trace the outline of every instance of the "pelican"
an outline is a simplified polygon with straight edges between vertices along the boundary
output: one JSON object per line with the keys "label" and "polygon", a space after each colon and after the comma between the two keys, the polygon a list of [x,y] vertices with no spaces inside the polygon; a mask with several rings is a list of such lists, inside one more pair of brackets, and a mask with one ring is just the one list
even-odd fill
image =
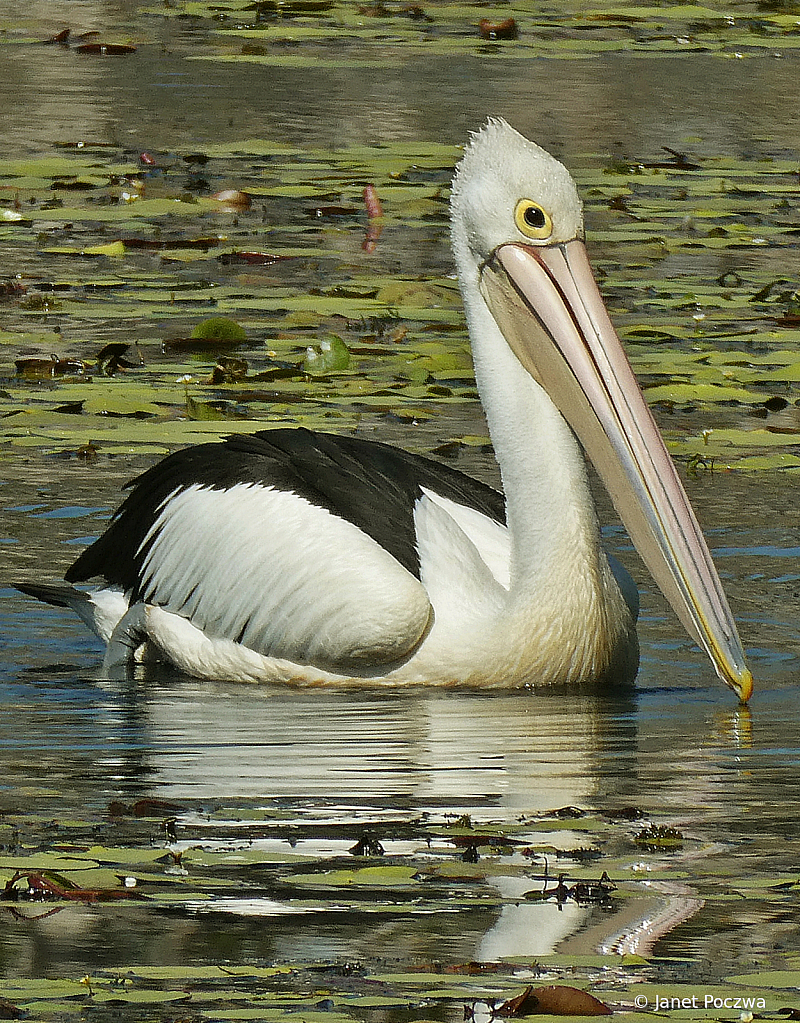
{"label": "pelican", "polygon": [[[365,684],[498,687],[590,682],[628,683],[638,669],[637,590],[625,570],[603,551],[584,453],[600,475],[636,548],[689,634],[707,653],[721,679],[745,702],[753,685],[730,609],[698,523],[601,299],[586,254],[581,200],[566,167],[500,119],[491,119],[471,139],[455,172],[451,203],[452,244],[472,347],[475,373],[502,479],[503,494],[440,463],[377,442],[294,429],[265,430],[174,452],[135,480],[105,533],[80,555],[59,585],[23,584],[20,589],[45,601],[70,607],[108,644],[103,668],[110,672],[149,658],[161,659],[198,678],[319,685]],[[70,585],[96,579],[101,581],[89,591]]]}

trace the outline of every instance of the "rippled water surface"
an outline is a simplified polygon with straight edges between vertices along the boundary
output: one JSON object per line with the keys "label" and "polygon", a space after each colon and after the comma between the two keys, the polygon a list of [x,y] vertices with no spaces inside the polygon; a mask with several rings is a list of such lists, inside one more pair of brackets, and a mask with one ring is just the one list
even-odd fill
{"label": "rippled water surface", "polygon": [[[8,874],[22,848],[85,848],[95,841],[215,855],[215,850],[280,864],[287,854],[315,863],[314,870],[340,869],[360,835],[376,835],[391,863],[425,864],[430,855],[459,860],[465,842],[447,832],[461,818],[476,835],[491,827],[515,835],[513,849],[480,851],[493,868],[483,882],[492,899],[485,907],[450,895],[427,910],[425,891],[398,907],[391,888],[354,899],[346,887],[303,901],[304,891],[248,873],[174,905],[70,906],[41,919],[27,907],[0,936],[0,962],[7,976],[60,976],[121,965],[283,961],[461,961],[625,951],[694,963],[692,978],[722,976],[760,964],[781,965],[800,950],[793,883],[797,877],[798,743],[795,535],[780,519],[784,489],[722,476],[691,483],[711,537],[750,651],[758,683],[751,709],[741,709],[687,640],[643,574],[642,669],[634,691],[616,694],[424,692],[321,693],[203,683],[169,676],[127,685],[99,680],[100,645],[64,610],[37,605],[9,589],[0,591],[3,662],[0,668],[0,836]],[[115,499],[117,472],[70,482],[58,464],[48,474],[6,481],[1,529],[15,564],[43,563],[54,576],[104,524]],[[626,897],[604,906],[519,901],[559,873],[597,879],[602,869],[625,882]],[[634,838],[651,825],[679,830],[684,839],[677,848],[642,847]],[[161,800],[131,835],[112,808]],[[607,542],[637,570],[624,536],[611,528]],[[589,818],[551,819],[563,807],[580,808]]]}

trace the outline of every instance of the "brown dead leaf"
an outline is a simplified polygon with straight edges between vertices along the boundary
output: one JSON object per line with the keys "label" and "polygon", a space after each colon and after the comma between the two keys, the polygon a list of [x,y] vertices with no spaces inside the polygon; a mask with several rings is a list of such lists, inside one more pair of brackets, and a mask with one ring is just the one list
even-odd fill
{"label": "brown dead leaf", "polygon": [[462,975],[473,976],[488,973],[496,973],[503,969],[504,964],[495,962],[489,962],[469,961],[469,962],[450,965],[444,968],[444,973]]}
{"label": "brown dead leaf", "polygon": [[516,1017],[538,1014],[591,1016],[596,1015],[608,1015],[613,1012],[606,1004],[585,991],[567,985],[557,985],[535,988],[529,986],[519,995],[506,1001],[495,1010],[495,1016]]}
{"label": "brown dead leaf", "polygon": [[221,254],[218,258],[223,264],[242,263],[250,265],[271,265],[279,262],[296,258],[295,256],[272,253],[260,251],[235,251]]}
{"label": "brown dead leaf", "polygon": [[252,202],[249,194],[240,190],[232,189],[224,189],[213,194],[211,198],[218,201],[227,207],[237,209],[250,209]]}
{"label": "brown dead leaf", "polygon": [[481,19],[479,23],[479,31],[482,39],[495,40],[515,40],[519,37],[519,32],[517,24],[514,18],[510,17],[502,21],[493,22],[488,19]]}
{"label": "brown dead leaf", "polygon": [[76,47],[78,53],[92,55],[107,56],[132,54],[136,52],[136,47],[130,44],[90,42],[92,43],[84,43]]}
{"label": "brown dead leaf", "polygon": [[[6,884],[3,890],[3,896],[12,901],[17,901],[21,895],[36,900],[59,899],[67,901],[91,903],[145,898],[139,892],[128,888],[116,889],[111,888],[93,889],[79,887],[70,880],[54,873],[46,871],[32,872],[17,871]],[[20,892],[15,886],[19,880],[25,880],[27,887]]]}

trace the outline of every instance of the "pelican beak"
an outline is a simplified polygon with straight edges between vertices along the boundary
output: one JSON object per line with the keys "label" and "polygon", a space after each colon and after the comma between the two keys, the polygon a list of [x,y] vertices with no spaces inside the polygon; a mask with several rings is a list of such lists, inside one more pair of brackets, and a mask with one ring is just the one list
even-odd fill
{"label": "pelican beak", "polygon": [[709,655],[720,678],[746,703],[752,693],[753,681],[722,586],[694,513],[599,294],[583,243],[579,240],[539,247],[515,242],[499,246],[481,270],[481,291],[493,315],[522,366],[544,387],[578,438],[605,485],[632,540],[653,577],[688,632]]}

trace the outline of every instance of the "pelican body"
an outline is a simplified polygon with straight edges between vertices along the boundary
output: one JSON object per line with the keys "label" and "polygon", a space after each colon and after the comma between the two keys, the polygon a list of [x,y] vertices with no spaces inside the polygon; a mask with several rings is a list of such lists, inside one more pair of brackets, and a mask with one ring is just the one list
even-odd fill
{"label": "pelican body", "polygon": [[[636,589],[627,573],[603,551],[583,453],[593,462],[642,558],[688,632],[708,654],[719,676],[746,702],[753,683],[725,596],[697,521],[599,295],[584,248],[582,207],[574,182],[562,164],[499,119],[492,119],[472,137],[454,177],[451,205],[452,243],[471,341],[476,377],[502,478],[503,494],[430,459],[362,439],[286,429],[265,430],[175,452],[136,479],[105,533],[76,560],[59,586],[20,585],[38,598],[73,608],[107,643],[106,671],[154,656],[204,678],[320,685],[371,684],[497,687],[588,682],[630,683],[638,669]],[[68,584],[101,580],[88,592]]]}

